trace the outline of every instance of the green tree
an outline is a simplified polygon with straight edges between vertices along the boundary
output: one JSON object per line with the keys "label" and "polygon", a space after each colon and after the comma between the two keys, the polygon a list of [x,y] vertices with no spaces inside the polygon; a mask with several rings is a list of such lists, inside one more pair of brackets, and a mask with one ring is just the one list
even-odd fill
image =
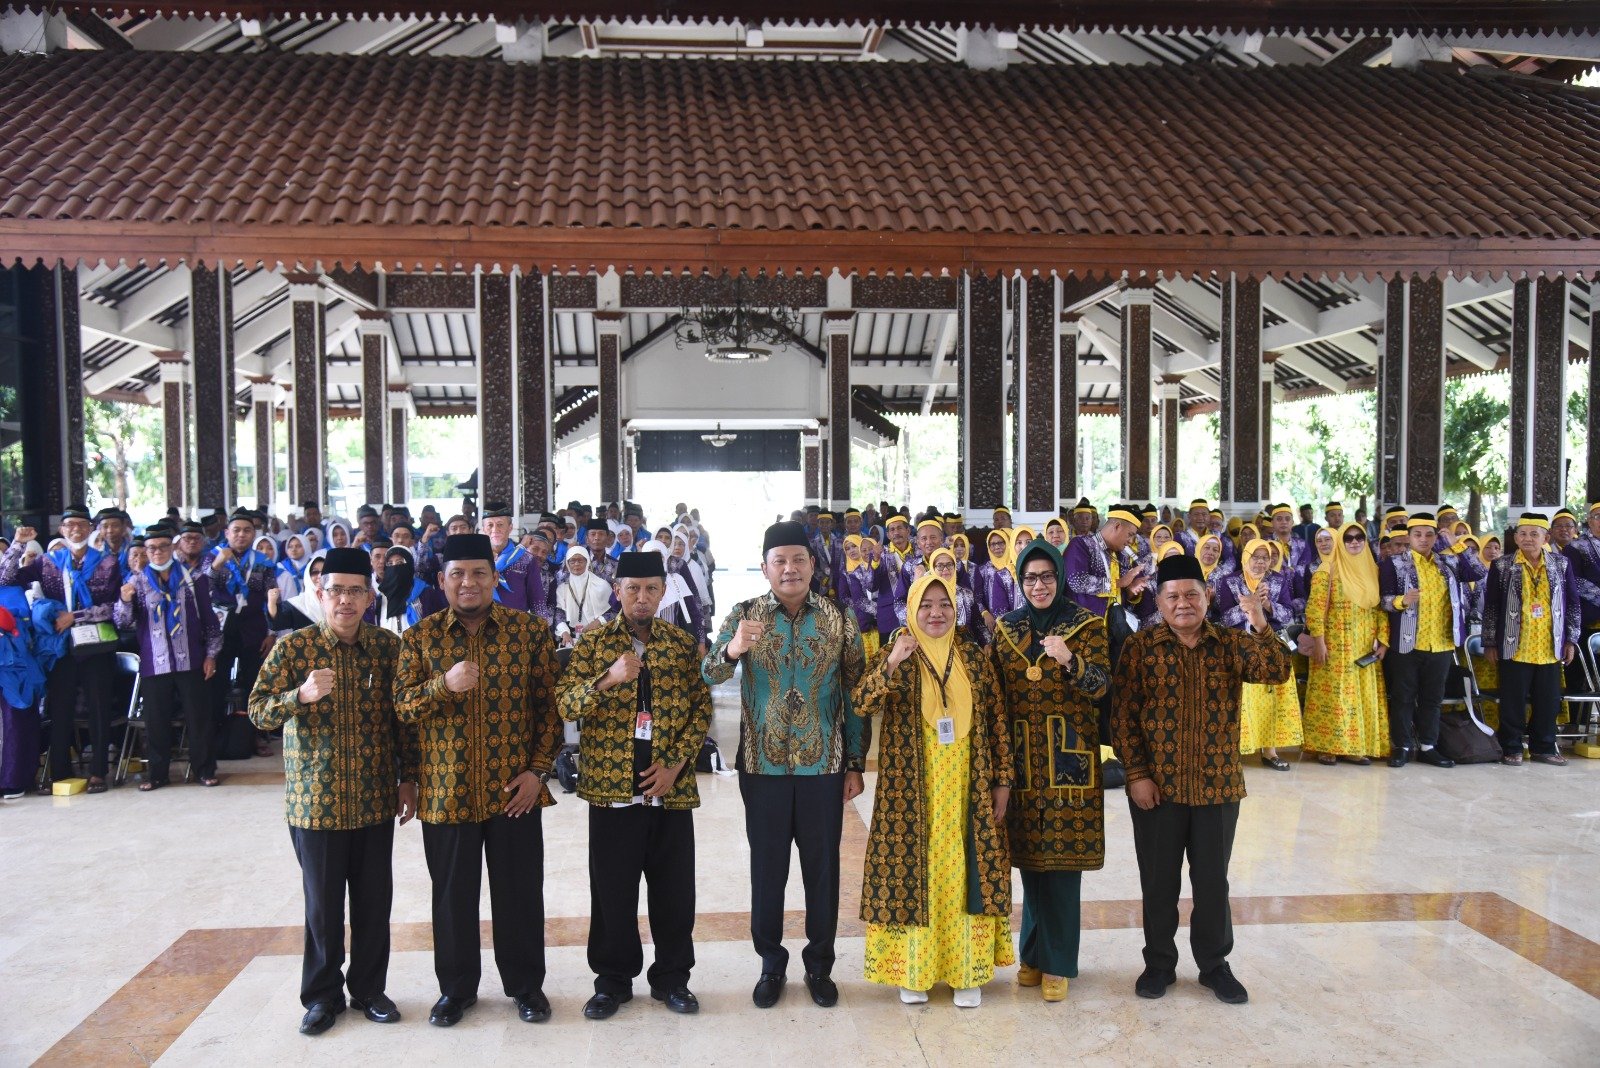
{"label": "green tree", "polygon": [[124,509],[160,496],[161,464],[155,444],[161,441],[162,429],[159,409],[152,406],[90,399],[85,400],[86,479],[101,495]]}
{"label": "green tree", "polygon": [[1503,427],[1509,415],[1509,405],[1481,388],[1477,383],[1455,380],[1447,385],[1443,435],[1444,447],[1443,483],[1447,493],[1468,493],[1468,507],[1463,517],[1474,530],[1482,529],[1482,499],[1485,494],[1499,494],[1507,491],[1506,469],[1508,458],[1495,448],[1496,430]]}

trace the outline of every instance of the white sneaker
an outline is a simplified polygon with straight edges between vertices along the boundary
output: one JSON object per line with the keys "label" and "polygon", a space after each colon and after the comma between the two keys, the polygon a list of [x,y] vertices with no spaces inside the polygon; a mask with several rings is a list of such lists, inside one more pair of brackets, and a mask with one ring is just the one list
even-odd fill
{"label": "white sneaker", "polygon": [[954,990],[953,1000],[956,1007],[961,1008],[977,1008],[981,1002],[981,988],[967,988]]}
{"label": "white sneaker", "polygon": [[928,1002],[929,998],[927,991],[918,991],[902,987],[899,994],[901,1002],[908,1005],[915,1004],[923,1004]]}

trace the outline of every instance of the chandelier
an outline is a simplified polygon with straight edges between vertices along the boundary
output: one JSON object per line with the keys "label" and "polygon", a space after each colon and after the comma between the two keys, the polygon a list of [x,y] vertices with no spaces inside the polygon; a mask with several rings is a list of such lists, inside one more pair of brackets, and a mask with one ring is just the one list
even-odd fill
{"label": "chandelier", "polygon": [[701,440],[716,448],[723,448],[737,439],[737,434],[729,433],[723,431],[719,422],[714,433],[701,434]]}
{"label": "chandelier", "polygon": [[720,286],[725,291],[731,287],[730,300],[705,305],[698,309],[682,308],[674,330],[675,345],[681,349],[687,346],[704,346],[707,358],[715,362],[743,363],[760,362],[769,358],[773,348],[789,344],[799,337],[802,329],[801,318],[797,309],[776,303],[763,305],[748,303],[746,291],[747,277],[741,274],[732,280],[731,286]]}

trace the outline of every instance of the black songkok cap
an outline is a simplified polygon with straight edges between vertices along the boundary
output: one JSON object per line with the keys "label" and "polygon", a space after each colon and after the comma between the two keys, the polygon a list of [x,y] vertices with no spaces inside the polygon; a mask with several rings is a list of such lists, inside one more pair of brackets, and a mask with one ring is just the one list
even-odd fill
{"label": "black songkok cap", "polygon": [[1171,580],[1193,579],[1204,584],[1206,580],[1201,564],[1196,557],[1174,552],[1163,559],[1157,565],[1157,587]]}
{"label": "black songkok cap", "polygon": [[86,506],[79,504],[74,504],[64,509],[61,516],[63,521],[70,519],[81,519],[87,521],[92,521]]}
{"label": "black songkok cap", "polygon": [[596,518],[588,521],[585,525],[585,531],[597,531],[610,534],[610,527],[607,521],[603,519]]}
{"label": "black songkok cap", "polygon": [[254,525],[256,521],[256,516],[253,511],[243,508],[236,508],[228,517],[228,523],[242,520],[250,523]]}
{"label": "black songkok cap", "polygon": [[358,508],[356,516],[358,520],[365,518],[379,518],[379,511],[370,504],[364,504]]}
{"label": "black songkok cap", "polygon": [[370,554],[367,550],[346,547],[329,549],[325,557],[323,575],[336,574],[359,576],[370,581],[373,572]]}
{"label": "black songkok cap", "polygon": [[663,556],[657,551],[641,551],[637,552],[625,552],[618,558],[615,578],[619,580],[627,578],[664,578],[666,573]]}
{"label": "black songkok cap", "polygon": [[484,534],[471,533],[447,535],[441,554],[441,562],[446,563],[456,560],[482,560],[494,564],[495,557],[489,537]]}
{"label": "black songkok cap", "polygon": [[809,540],[803,524],[787,521],[773,524],[766,529],[763,545],[763,556],[773,548],[793,546],[809,547]]}
{"label": "black songkok cap", "polygon": [[191,520],[182,524],[179,532],[180,536],[186,534],[204,534],[204,527],[198,522]]}
{"label": "black songkok cap", "polygon": [[484,507],[483,518],[511,518],[513,513],[510,505],[503,502],[486,502]]}

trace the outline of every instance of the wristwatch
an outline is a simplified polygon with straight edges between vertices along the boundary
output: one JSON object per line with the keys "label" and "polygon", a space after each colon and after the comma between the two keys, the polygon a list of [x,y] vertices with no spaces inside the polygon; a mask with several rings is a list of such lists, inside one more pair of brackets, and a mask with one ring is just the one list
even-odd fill
{"label": "wristwatch", "polygon": [[860,774],[864,772],[864,764],[861,760],[853,759],[847,762],[845,771]]}
{"label": "wristwatch", "polygon": [[547,785],[550,780],[554,775],[553,771],[547,770],[535,770],[534,773],[542,785]]}

